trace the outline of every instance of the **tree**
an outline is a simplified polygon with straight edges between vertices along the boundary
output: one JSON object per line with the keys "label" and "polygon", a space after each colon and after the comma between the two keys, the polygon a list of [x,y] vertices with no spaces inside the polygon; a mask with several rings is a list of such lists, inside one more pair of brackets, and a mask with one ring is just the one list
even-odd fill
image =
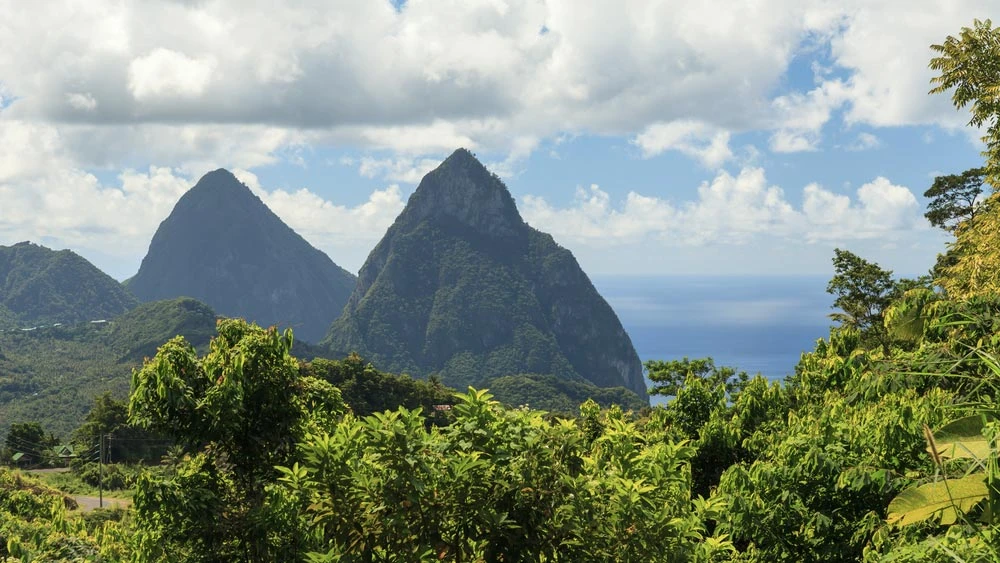
{"label": "tree", "polygon": [[952,232],[961,224],[972,224],[981,205],[978,199],[982,192],[986,173],[984,168],[975,168],[956,175],[937,176],[931,187],[924,193],[924,197],[933,198],[929,204],[925,216],[932,225]]}
{"label": "tree", "polygon": [[654,360],[647,361],[644,365],[648,373],[648,378],[655,384],[649,391],[649,395],[662,395],[675,396],[684,384],[688,377],[693,376],[706,381],[711,386],[725,386],[726,391],[731,393],[738,390],[749,378],[745,372],[737,372],[735,368],[723,366],[716,366],[712,357],[693,359],[685,357],[681,360],[666,361]]}
{"label": "tree", "polygon": [[1000,289],[1000,251],[997,244],[997,233],[1000,228],[1000,207],[997,203],[998,193],[990,197],[977,217],[975,225],[957,230],[955,238],[935,269],[935,283],[944,289],[950,299],[966,299],[976,296],[984,297],[996,294]]}
{"label": "tree", "polygon": [[106,392],[95,398],[94,404],[81,425],[73,433],[74,441],[85,448],[95,452],[100,446],[100,437],[105,436],[104,448],[106,462],[120,462],[155,461],[164,455],[170,440],[128,423],[128,403],[114,398],[110,392]]}
{"label": "tree", "polygon": [[883,322],[883,312],[898,294],[897,284],[893,281],[891,272],[848,251],[837,248],[833,260],[835,274],[828,284],[827,292],[836,296],[833,307],[840,309],[843,313],[834,313],[829,316],[842,325],[854,328],[860,331],[863,343],[869,347],[880,346],[885,354],[889,354],[890,338]]}
{"label": "tree", "polygon": [[26,423],[16,423],[12,424],[5,440],[8,456],[17,453],[23,453],[28,457],[31,463],[39,463],[48,452],[58,444],[58,440],[51,434],[46,434],[42,426],[36,422],[28,422]]}
{"label": "tree", "polygon": [[952,89],[952,100],[955,107],[960,109],[971,103],[971,118],[968,124],[974,127],[985,127],[986,133],[982,138],[987,148],[983,153],[987,160],[985,168],[987,182],[996,185],[1000,182],[1000,90],[1000,28],[993,28],[990,19],[982,21],[975,19],[972,28],[963,27],[959,37],[948,36],[942,44],[931,45],[931,49],[941,54],[931,60],[929,65],[931,69],[940,71],[940,75],[932,78],[931,82],[936,85],[929,93],[942,93]]}
{"label": "tree", "polygon": [[129,408],[130,422],[174,438],[190,455],[171,479],[140,478],[135,498],[140,554],[144,560],[168,557],[189,561],[259,561],[294,560],[304,538],[298,533],[297,511],[273,486],[279,476],[274,466],[291,464],[297,460],[296,446],[311,430],[331,430],[344,408],[338,391],[326,382],[300,375],[297,361],[289,354],[292,344],[291,330],[280,335],[274,328],[266,330],[241,320],[221,320],[217,326],[218,334],[203,359],[181,336],[171,340],[134,375]]}

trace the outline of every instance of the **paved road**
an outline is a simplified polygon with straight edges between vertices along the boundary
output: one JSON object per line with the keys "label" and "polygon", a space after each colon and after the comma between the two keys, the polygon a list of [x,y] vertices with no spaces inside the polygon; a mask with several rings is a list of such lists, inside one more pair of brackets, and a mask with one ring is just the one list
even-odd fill
{"label": "paved road", "polygon": [[[79,510],[86,512],[99,508],[99,497],[95,496],[85,496],[73,495],[79,506]],[[103,500],[104,508],[110,508],[116,505],[122,508],[129,507],[133,501],[126,499],[109,498],[106,495]]]}

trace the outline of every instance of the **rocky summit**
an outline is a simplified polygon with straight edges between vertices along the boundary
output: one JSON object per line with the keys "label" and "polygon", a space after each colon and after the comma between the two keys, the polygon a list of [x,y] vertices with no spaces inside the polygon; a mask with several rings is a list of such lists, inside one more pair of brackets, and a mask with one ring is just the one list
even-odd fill
{"label": "rocky summit", "polygon": [[137,274],[125,283],[140,300],[149,301],[186,296],[201,300],[221,315],[246,318],[263,326],[291,327],[298,339],[315,342],[322,338],[332,320],[338,317],[355,283],[355,276],[338,266],[325,254],[312,246],[283,222],[246,186],[227,170],[220,169],[204,175],[194,187],[182,196],[171,213],[158,228]]}
{"label": "rocky summit", "polygon": [[425,176],[401,213],[360,270],[358,282],[340,318],[335,321],[323,343],[336,353],[357,351],[381,369],[421,376],[436,375],[451,386],[485,385],[495,378],[517,374],[542,374],[589,382],[601,387],[625,386],[646,402],[647,398],[640,360],[614,311],[596,290],[571,253],[523,221],[506,186],[466,149],[460,149]]}

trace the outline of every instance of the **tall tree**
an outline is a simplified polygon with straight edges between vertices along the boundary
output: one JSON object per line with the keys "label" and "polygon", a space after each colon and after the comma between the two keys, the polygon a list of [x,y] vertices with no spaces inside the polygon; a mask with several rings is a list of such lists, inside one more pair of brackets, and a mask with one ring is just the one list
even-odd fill
{"label": "tall tree", "polygon": [[985,127],[985,134],[982,138],[987,148],[983,153],[987,161],[985,168],[987,181],[996,186],[1000,181],[1000,28],[993,28],[990,19],[982,21],[975,19],[971,28],[963,27],[958,37],[948,36],[942,44],[931,45],[931,49],[941,54],[930,61],[930,68],[941,72],[930,82],[937,85],[929,92],[940,93],[952,90],[952,100],[956,108],[963,108],[971,103],[971,117],[968,125],[975,127]]}
{"label": "tall tree", "polygon": [[130,422],[167,435],[183,445],[191,456],[170,480],[141,479],[135,499],[142,558],[157,559],[168,556],[187,561],[269,561],[294,559],[303,538],[297,534],[294,512],[271,488],[278,476],[275,466],[296,462],[296,445],[313,429],[330,430],[344,409],[338,390],[322,380],[300,376],[298,362],[288,353],[293,342],[290,330],[281,335],[273,328],[266,330],[241,320],[225,320],[218,323],[218,336],[211,341],[210,350],[202,359],[181,336],[170,341],[133,376],[133,390],[129,406]]}
{"label": "tall tree", "polygon": [[881,347],[884,353],[888,355],[890,342],[889,334],[883,323],[883,313],[898,293],[897,284],[893,281],[891,272],[848,251],[837,248],[833,260],[835,274],[828,284],[826,291],[836,297],[832,307],[840,309],[842,313],[834,313],[829,316],[843,326],[855,328],[861,333],[862,341],[868,347]]}
{"label": "tall tree", "polygon": [[960,174],[940,176],[936,177],[931,187],[924,193],[924,197],[932,198],[925,216],[931,224],[948,231],[953,231],[961,224],[972,224],[982,204],[978,199],[983,192],[983,187],[986,172],[984,168],[973,168]]}
{"label": "tall tree", "polygon": [[8,456],[19,452],[29,456],[32,463],[38,463],[46,452],[58,444],[58,440],[51,434],[46,434],[42,426],[38,422],[12,423],[5,440]]}

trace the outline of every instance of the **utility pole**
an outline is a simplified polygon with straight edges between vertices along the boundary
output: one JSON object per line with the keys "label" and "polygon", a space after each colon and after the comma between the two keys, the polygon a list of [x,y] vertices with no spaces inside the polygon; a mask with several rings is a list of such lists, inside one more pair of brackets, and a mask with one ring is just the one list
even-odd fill
{"label": "utility pole", "polygon": [[100,433],[99,438],[99,507],[103,509],[103,476],[104,454],[104,443],[105,435]]}

